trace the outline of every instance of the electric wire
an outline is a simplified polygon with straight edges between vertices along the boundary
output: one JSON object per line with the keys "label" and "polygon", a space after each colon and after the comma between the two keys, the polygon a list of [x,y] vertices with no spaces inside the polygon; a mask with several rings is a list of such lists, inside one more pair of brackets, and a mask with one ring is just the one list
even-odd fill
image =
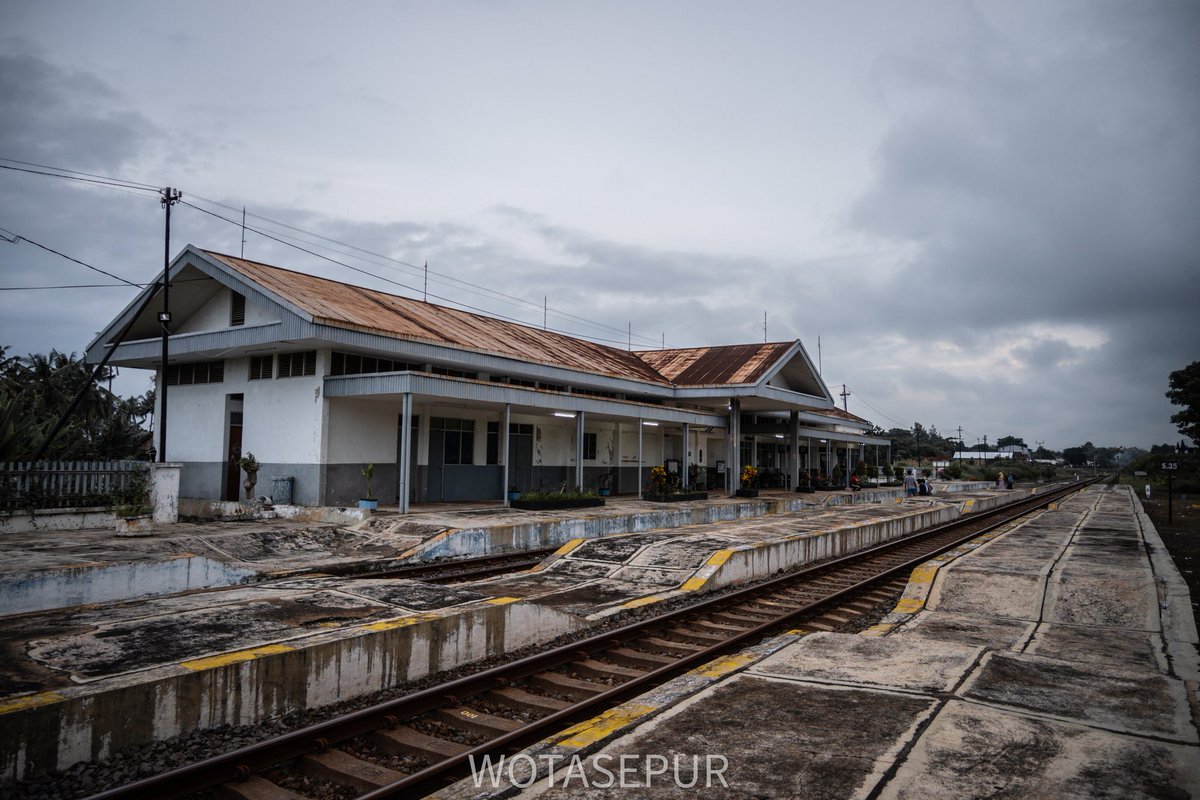
{"label": "electric wire", "polygon": [[[369,262],[378,266],[419,277],[427,275],[438,279],[443,283],[452,284],[481,296],[494,296],[536,310],[548,310],[549,315],[587,325],[594,328],[624,335],[626,330],[564,311],[546,307],[529,299],[516,296],[451,275],[434,270],[428,270],[424,267],[373,251],[252,212],[247,211],[246,216],[332,244],[349,249],[363,255],[383,260],[390,263]],[[244,210],[232,205],[189,193],[190,198],[234,212]],[[650,346],[660,344],[648,337],[637,335],[635,339]],[[363,257],[329,248],[335,252],[350,257]],[[311,246],[321,246],[311,242],[305,242]],[[402,269],[391,264],[399,265]]]}
{"label": "electric wire", "polygon": [[[417,288],[355,266],[261,230],[246,225],[245,229],[276,242],[364,275],[407,290],[415,294],[422,291]],[[477,307],[446,297],[430,293],[428,296],[464,309],[518,324],[528,326],[528,322],[493,311]],[[242,228],[241,223],[181,199],[180,204]],[[624,345],[627,342],[595,336],[582,336],[593,341]],[[555,329],[547,329],[552,332],[564,335],[573,335],[568,332]]]}
{"label": "electric wire", "polygon": [[35,167],[48,170],[117,182],[130,186],[158,192],[159,188],[153,185],[115,177],[58,167],[8,158],[0,157],[0,161],[21,165],[27,167]]}
{"label": "electric wire", "polygon": [[117,187],[128,190],[153,191],[157,192],[157,189],[152,190],[132,184],[109,180],[96,179],[73,175],[31,169],[4,164],[0,164],[0,169],[45,176],[86,183],[111,187]]}
{"label": "electric wire", "polygon": [[[626,330],[574,314],[545,306],[532,301],[413,264],[251,212],[246,214],[267,223],[392,263],[388,264],[367,261],[383,268],[415,275],[433,276],[441,282],[483,297],[497,297],[535,310],[540,308],[549,316],[617,334],[627,334],[622,340],[588,334],[582,337],[596,341],[614,344],[635,344],[656,349],[661,346],[659,342],[642,335],[629,336]],[[0,168],[20,172],[81,182],[127,193],[147,192],[160,193],[160,189],[152,185],[109,176],[15,159],[0,157]],[[521,324],[531,324],[524,321],[479,308],[448,298],[434,295],[438,299],[481,313],[497,316]],[[244,210],[219,201],[188,193],[191,198],[232,211]],[[245,228],[285,245],[294,246],[259,229]],[[190,204],[194,208],[236,225],[240,223]],[[332,259],[327,260],[353,270],[354,266]],[[363,258],[329,247],[335,252],[348,257]],[[358,271],[384,281],[389,279],[362,270]],[[393,284],[415,292],[415,288],[399,282]],[[327,257],[303,248],[297,248],[321,258]],[[296,238],[275,232],[282,239]],[[559,334],[574,335],[562,330],[555,329]],[[312,242],[304,242],[312,247],[322,246]],[[399,269],[391,264],[396,264],[408,269]]]}
{"label": "electric wire", "polygon": [[46,290],[75,289],[106,288],[127,288],[126,284],[87,284],[65,285],[43,286],[18,286],[14,287],[4,286],[0,286],[0,291],[23,291]]}
{"label": "electric wire", "polygon": [[18,234],[12,234],[16,237],[11,243],[18,243],[22,241],[46,251],[91,270],[107,276],[129,286],[140,289],[144,288],[148,284],[141,284],[131,281],[120,276],[89,264],[59,251]]}

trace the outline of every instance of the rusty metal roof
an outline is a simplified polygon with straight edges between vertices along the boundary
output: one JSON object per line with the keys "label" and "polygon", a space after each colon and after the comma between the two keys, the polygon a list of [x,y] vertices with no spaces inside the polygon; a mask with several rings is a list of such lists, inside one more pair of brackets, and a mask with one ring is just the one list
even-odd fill
{"label": "rusty metal roof", "polygon": [[812,413],[828,417],[834,417],[866,425],[872,425],[871,421],[851,413],[835,407],[827,408],[805,407],[799,407],[799,411]]}
{"label": "rusty metal roof", "polygon": [[210,251],[204,252],[280,298],[312,316],[314,322],[412,340],[439,344],[589,372],[662,384],[670,382],[637,354],[557,333],[318,277]]}
{"label": "rusty metal roof", "polygon": [[635,353],[668,380],[677,385],[708,386],[715,385],[751,384],[756,382],[794,346],[794,342],[747,344],[647,351]]}

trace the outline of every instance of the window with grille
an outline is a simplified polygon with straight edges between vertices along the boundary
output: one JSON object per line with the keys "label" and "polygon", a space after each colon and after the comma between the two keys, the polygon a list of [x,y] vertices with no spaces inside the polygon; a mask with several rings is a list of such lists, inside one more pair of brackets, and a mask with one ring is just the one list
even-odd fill
{"label": "window with grille", "polygon": [[495,421],[488,421],[487,426],[486,463],[490,465],[499,464],[499,435],[500,423]]}
{"label": "window with grille", "polygon": [[269,379],[273,378],[273,355],[266,355],[264,356],[251,356],[249,363],[249,380]]}
{"label": "window with grille", "polygon": [[431,431],[443,431],[443,463],[468,465],[473,464],[474,445],[474,420],[432,417],[430,421]]}
{"label": "window with grille", "polygon": [[388,359],[343,352],[335,351],[331,355],[330,373],[332,376],[411,371],[419,372],[424,370],[423,364]]}
{"label": "window with grille", "polygon": [[232,292],[231,312],[230,321],[230,326],[240,326],[245,324],[245,296],[237,292]]}
{"label": "window with grille", "polygon": [[583,439],[583,458],[586,460],[595,460],[597,456],[597,434],[593,432],[589,433],[585,431]]}
{"label": "window with grille", "polygon": [[433,374],[445,376],[472,379],[477,379],[479,373],[459,370],[438,366],[433,366],[431,370]]}
{"label": "window with grille", "polygon": [[283,378],[315,375],[316,351],[311,351],[293,353],[280,353],[278,359],[278,378]]}
{"label": "window with grille", "polygon": [[165,383],[169,386],[177,386],[216,383],[223,383],[224,361],[215,361],[213,362],[198,362],[168,365],[165,372]]}

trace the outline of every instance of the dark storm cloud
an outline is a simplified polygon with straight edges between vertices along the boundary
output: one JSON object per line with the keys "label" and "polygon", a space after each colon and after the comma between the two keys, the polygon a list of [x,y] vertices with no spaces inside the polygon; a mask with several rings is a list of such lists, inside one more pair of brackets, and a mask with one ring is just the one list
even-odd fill
{"label": "dark storm cloud", "polygon": [[116,170],[139,154],[156,135],[156,128],[144,116],[130,109],[119,93],[95,75],[81,71],[64,69],[32,53],[22,43],[6,40],[4,53],[0,55],[0,120],[0,153],[23,155],[23,160],[50,164],[69,163],[79,170]]}
{"label": "dark storm cloud", "polygon": [[1027,36],[1017,43],[979,20],[957,48],[923,58],[889,58],[878,69],[883,93],[895,107],[897,120],[882,142],[877,161],[877,182],[852,210],[852,222],[869,233],[920,244],[920,255],[900,277],[877,284],[876,296],[885,297],[914,281],[945,323],[952,325],[1004,325],[1048,318],[1088,322],[1194,306],[1198,292],[1194,275],[1200,232],[1194,221],[1200,175],[1200,104],[1182,87],[1200,85],[1200,27],[1190,7],[1162,5],[1178,12],[1149,14],[1125,5],[1074,6],[1077,42],[1060,42],[1061,26],[1042,40]]}

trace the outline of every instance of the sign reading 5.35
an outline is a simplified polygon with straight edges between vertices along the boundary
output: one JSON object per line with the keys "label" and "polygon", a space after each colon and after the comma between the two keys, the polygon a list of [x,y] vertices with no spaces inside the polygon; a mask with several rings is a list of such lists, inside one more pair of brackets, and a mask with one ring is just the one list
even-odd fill
{"label": "sign reading 5.35", "polygon": [[1161,469],[1164,471],[1177,471],[1178,467],[1178,462],[1161,462]]}

